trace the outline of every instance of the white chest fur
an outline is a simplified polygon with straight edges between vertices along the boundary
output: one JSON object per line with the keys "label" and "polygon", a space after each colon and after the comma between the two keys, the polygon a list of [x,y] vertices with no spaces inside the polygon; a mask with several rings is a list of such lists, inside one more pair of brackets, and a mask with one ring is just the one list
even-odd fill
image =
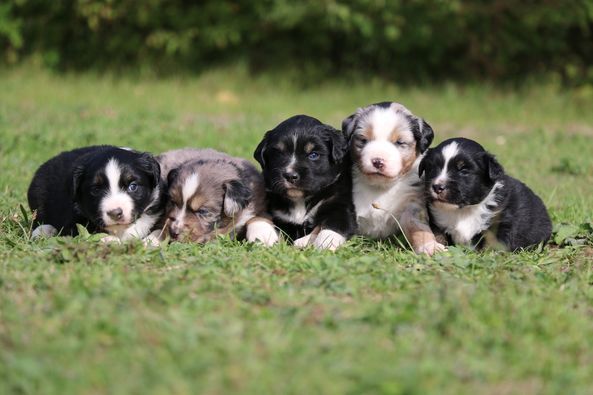
{"label": "white chest fur", "polygon": [[314,217],[319,207],[323,202],[323,201],[318,202],[316,205],[307,210],[306,205],[304,199],[293,199],[293,205],[290,210],[286,211],[276,210],[272,212],[273,216],[281,219],[286,222],[296,224],[302,224]]}
{"label": "white chest fur", "polygon": [[[484,200],[477,204],[460,208],[454,205],[438,203],[430,205],[429,209],[437,226],[451,236],[455,244],[470,245],[473,238],[478,234],[485,231],[491,226],[493,218],[499,213],[496,207],[496,190],[503,185],[497,182]],[[487,234],[485,239],[487,244],[496,244],[495,236]]]}
{"label": "white chest fur", "polygon": [[383,188],[370,185],[364,181],[364,176],[361,176],[355,168],[353,171],[353,202],[355,206],[359,234],[375,238],[385,238],[400,231],[398,223],[401,219],[401,215],[411,201],[416,202],[422,195],[422,187],[416,171],[412,171],[397,181]]}

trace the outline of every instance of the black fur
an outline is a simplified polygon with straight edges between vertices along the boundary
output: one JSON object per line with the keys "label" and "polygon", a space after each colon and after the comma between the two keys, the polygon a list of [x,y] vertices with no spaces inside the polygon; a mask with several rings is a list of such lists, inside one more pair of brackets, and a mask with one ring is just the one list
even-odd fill
{"label": "black fur", "polygon": [[[304,115],[296,115],[281,123],[272,130],[267,132],[255,151],[254,156],[262,167],[268,198],[268,210],[272,214],[275,225],[293,240],[305,236],[318,226],[334,231],[347,238],[354,234],[356,225],[351,195],[351,181],[347,151],[347,141],[339,131],[311,117]],[[314,207],[319,204],[316,213],[302,222],[287,221],[286,218],[294,208],[298,199],[288,195],[291,188],[301,191],[308,216]],[[295,161],[293,166],[295,180],[291,185],[286,179],[285,172],[294,155]],[[312,151],[308,153],[304,150],[308,145],[313,145]]]}
{"label": "black fur", "polygon": [[[419,166],[420,175],[424,175],[425,187],[432,224],[440,231],[448,234],[451,241],[451,233],[441,227],[436,218],[452,211],[443,209],[439,201],[455,205],[459,208],[478,204],[486,199],[496,183],[503,184],[494,191],[492,202],[487,208],[497,213],[491,217],[483,216],[486,229],[473,235],[471,244],[478,248],[484,247],[484,232],[489,231],[494,233],[498,242],[511,251],[535,246],[548,240],[551,236],[552,224],[542,200],[528,187],[518,180],[506,175],[503,168],[492,154],[485,151],[483,147],[474,141],[462,138],[455,138],[444,141],[436,147],[429,150]],[[441,173],[445,162],[443,148],[455,141],[458,146],[457,154],[450,159],[447,165],[447,177],[440,195],[435,188],[435,181]]]}
{"label": "black fur", "polygon": [[77,235],[76,223],[83,225],[91,232],[102,231],[104,226],[99,207],[102,199],[109,188],[103,173],[106,165],[111,158],[115,158],[120,165],[122,172],[121,183],[128,183],[133,179],[137,185],[137,190],[125,192],[132,198],[134,204],[133,217],[137,218],[144,213],[155,215],[162,209],[159,195],[157,201],[153,201],[153,192],[160,180],[160,166],[150,154],[131,151],[111,146],[91,146],[61,153],[44,163],[35,174],[28,190],[28,200],[31,210],[36,211],[35,226],[43,224],[51,225],[59,231],[61,235]]}

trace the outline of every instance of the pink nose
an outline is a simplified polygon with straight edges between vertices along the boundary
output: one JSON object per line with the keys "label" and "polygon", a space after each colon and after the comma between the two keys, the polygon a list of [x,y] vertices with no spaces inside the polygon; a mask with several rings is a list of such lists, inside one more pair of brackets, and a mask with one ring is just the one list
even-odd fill
{"label": "pink nose", "polygon": [[384,165],[384,160],[380,158],[374,158],[370,160],[372,164],[376,169],[381,170],[384,168],[385,164]]}

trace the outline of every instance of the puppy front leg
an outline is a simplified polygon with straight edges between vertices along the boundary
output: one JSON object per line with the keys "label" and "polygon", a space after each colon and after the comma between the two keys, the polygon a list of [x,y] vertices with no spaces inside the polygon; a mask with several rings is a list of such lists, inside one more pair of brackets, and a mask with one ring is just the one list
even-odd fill
{"label": "puppy front leg", "polygon": [[277,243],[279,238],[278,234],[275,229],[273,223],[269,219],[262,217],[254,217],[247,222],[246,238],[248,242],[259,242],[266,246],[271,246]]}
{"label": "puppy front leg", "polygon": [[423,253],[432,256],[434,253],[439,252],[446,251],[446,247],[437,241],[428,223],[426,209],[418,205],[412,205],[402,213],[400,223],[403,232],[411,244],[414,251],[419,254]]}
{"label": "puppy front leg", "polygon": [[355,232],[356,228],[356,220],[353,206],[341,203],[332,203],[320,208],[317,216],[320,222],[319,231],[315,238],[312,242],[314,246],[320,249],[327,249],[334,251],[347,241]]}

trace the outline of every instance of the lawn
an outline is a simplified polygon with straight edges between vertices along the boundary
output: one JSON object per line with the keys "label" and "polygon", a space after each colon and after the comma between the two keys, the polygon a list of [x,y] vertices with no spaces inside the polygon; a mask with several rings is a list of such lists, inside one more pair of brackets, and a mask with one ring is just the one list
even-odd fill
{"label": "lawn", "polygon": [[408,88],[377,82],[335,82],[301,88],[278,76],[251,78],[240,69],[212,72],[199,77],[160,80],[61,75],[26,68],[0,73],[0,394],[220,394],[224,393],[353,394],[491,394],[590,393],[593,386],[593,256],[590,239],[583,245],[512,254],[497,252],[472,253],[458,248],[432,258],[417,256],[391,243],[354,239],[337,252],[297,251],[284,243],[269,249],[222,239],[207,245],[176,244],[148,250],[137,243],[106,246],[84,237],[30,241],[28,217],[19,208],[26,205],[26,189],[35,169],[45,160],[63,150],[90,144],[115,144],[155,152],[186,146],[211,147],[250,158],[263,133],[291,114],[306,113],[336,126],[358,106],[387,99],[402,102],[434,127],[437,142],[452,136],[472,137],[496,154],[508,172],[529,184],[545,201],[555,224],[593,223],[593,95],[586,89],[567,91],[547,85],[514,90],[489,86]]}

